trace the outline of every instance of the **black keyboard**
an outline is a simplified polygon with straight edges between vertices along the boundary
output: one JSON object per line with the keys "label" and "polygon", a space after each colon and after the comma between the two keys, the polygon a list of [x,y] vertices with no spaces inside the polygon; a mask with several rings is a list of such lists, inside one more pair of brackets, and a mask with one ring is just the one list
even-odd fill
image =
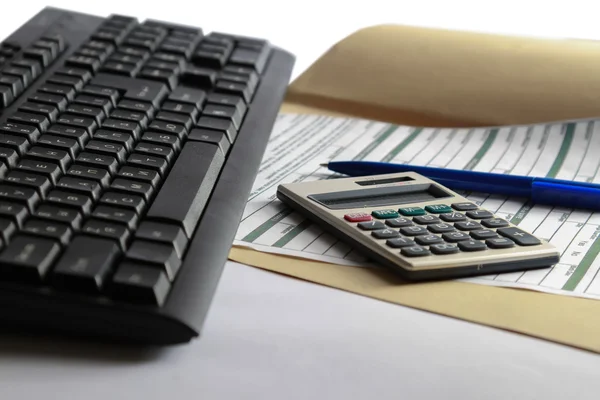
{"label": "black keyboard", "polygon": [[29,332],[66,334],[102,340],[155,344],[184,343],[198,336],[210,305],[291,74],[294,56],[262,39],[203,32],[201,28],[117,15],[104,18],[47,7],[0,44],[0,326]]}

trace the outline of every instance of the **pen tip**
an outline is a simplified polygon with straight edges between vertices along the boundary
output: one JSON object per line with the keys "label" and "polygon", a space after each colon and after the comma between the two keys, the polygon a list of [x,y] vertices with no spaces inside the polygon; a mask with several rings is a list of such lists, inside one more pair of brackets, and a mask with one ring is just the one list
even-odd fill
{"label": "pen tip", "polygon": [[320,166],[323,167],[327,167],[328,165],[328,163],[321,163]]}

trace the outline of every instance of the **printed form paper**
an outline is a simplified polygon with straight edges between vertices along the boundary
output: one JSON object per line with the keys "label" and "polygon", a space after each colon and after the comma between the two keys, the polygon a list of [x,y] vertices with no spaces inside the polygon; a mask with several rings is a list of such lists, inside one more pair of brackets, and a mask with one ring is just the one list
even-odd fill
{"label": "printed form paper", "polygon": [[[375,267],[360,254],[286,206],[276,198],[277,184],[334,178],[338,175],[318,165],[333,160],[356,160],[379,161],[507,174],[537,176],[600,183],[600,121],[586,120],[535,125],[486,128],[418,128],[358,119],[310,115],[279,114],[233,245],[253,248],[257,250],[351,266]],[[481,284],[529,289],[558,294],[600,299],[600,213],[541,205],[532,205],[525,199],[478,193],[460,193],[464,196],[518,226],[557,246],[562,252],[560,263],[546,269],[486,276],[460,280]]]}

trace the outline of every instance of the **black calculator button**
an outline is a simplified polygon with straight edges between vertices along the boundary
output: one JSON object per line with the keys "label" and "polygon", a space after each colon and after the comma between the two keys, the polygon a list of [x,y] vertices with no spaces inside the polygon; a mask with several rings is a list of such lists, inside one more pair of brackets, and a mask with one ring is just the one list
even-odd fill
{"label": "black calculator button", "polygon": [[391,227],[399,228],[402,227],[414,225],[413,224],[411,220],[407,218],[400,217],[398,218],[386,219],[385,224]]}
{"label": "black calculator button", "polygon": [[372,231],[372,236],[378,239],[387,239],[396,237],[400,236],[398,231],[389,228],[385,228],[387,229],[384,229]]}
{"label": "black calculator button", "polygon": [[415,239],[416,242],[421,245],[430,245],[439,243],[443,243],[443,239],[437,235],[430,234],[428,235],[417,236]]}
{"label": "black calculator button", "polygon": [[493,214],[489,211],[485,210],[472,210],[474,211],[469,211],[466,213],[467,217],[474,219],[482,219],[493,218]]}
{"label": "black calculator button", "polygon": [[459,212],[452,212],[450,213],[445,213],[440,215],[440,217],[443,221],[448,222],[457,222],[466,220],[466,219],[465,215]]}
{"label": "black calculator button", "polygon": [[419,224],[430,224],[437,223],[441,222],[439,218],[435,216],[431,215],[423,215],[421,216],[417,216],[413,218],[413,221]]}
{"label": "black calculator button", "polygon": [[479,223],[472,221],[465,221],[463,222],[457,222],[453,225],[458,229],[460,230],[467,231],[481,229],[482,229],[482,227]]}
{"label": "black calculator button", "polygon": [[499,228],[506,227],[510,224],[505,220],[500,218],[492,218],[488,219],[485,219],[481,221],[482,225],[489,228]]}
{"label": "black calculator button", "polygon": [[455,229],[452,225],[445,223],[438,223],[434,224],[428,225],[428,229],[433,233],[442,233],[455,231]]}
{"label": "black calculator button", "polygon": [[514,246],[515,244],[513,241],[507,238],[501,237],[497,237],[499,238],[491,238],[486,240],[486,243],[488,247],[495,249],[499,249],[510,248]]}
{"label": "black calculator button", "polygon": [[371,221],[367,221],[358,223],[358,227],[363,230],[371,230],[384,229],[385,225],[380,221],[373,220]]}
{"label": "black calculator button", "polygon": [[455,203],[451,205],[452,208],[457,211],[464,211],[477,210],[478,206],[475,204],[468,202],[461,202],[459,203]]}
{"label": "black calculator button", "polygon": [[414,246],[415,242],[411,239],[402,237],[398,237],[398,238],[389,239],[386,241],[386,245],[393,248],[400,248],[410,246]]}
{"label": "black calculator button", "polygon": [[432,253],[440,255],[456,253],[460,251],[457,245],[452,243],[441,243],[437,244],[430,245],[430,249]]}
{"label": "black calculator button", "polygon": [[481,251],[487,249],[487,247],[485,243],[480,241],[469,239],[471,240],[465,240],[458,242],[458,245],[461,250],[469,252],[476,251]]}
{"label": "black calculator button", "polygon": [[457,242],[465,240],[469,240],[472,238],[467,234],[463,232],[455,231],[453,232],[442,233],[442,237],[443,239],[448,242]]}
{"label": "black calculator button", "polygon": [[536,245],[541,244],[540,240],[532,235],[518,228],[514,227],[503,228],[497,229],[497,232],[501,235],[510,239],[517,243],[518,245],[525,246]]}
{"label": "black calculator button", "polygon": [[409,227],[404,227],[400,229],[400,231],[403,235],[408,236],[413,236],[424,235],[429,233],[427,229],[427,228],[420,226],[407,226]]}
{"label": "black calculator button", "polygon": [[498,237],[498,235],[495,231],[487,229],[482,229],[480,230],[476,230],[470,231],[470,235],[471,235],[473,239],[481,240],[484,239],[494,238]]}
{"label": "black calculator button", "polygon": [[413,257],[426,256],[431,254],[429,250],[426,248],[421,246],[415,245],[416,246],[405,247],[401,249],[401,254],[407,257]]}

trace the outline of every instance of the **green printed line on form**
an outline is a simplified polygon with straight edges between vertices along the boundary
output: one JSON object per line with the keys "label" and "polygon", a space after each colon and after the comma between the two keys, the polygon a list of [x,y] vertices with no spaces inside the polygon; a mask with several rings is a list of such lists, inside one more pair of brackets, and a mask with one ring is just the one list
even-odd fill
{"label": "green printed line on form", "polygon": [[526,202],[518,211],[513,217],[510,221],[511,223],[518,226],[527,215],[532,208],[532,203],[528,202]]}
{"label": "green printed line on form", "polygon": [[481,147],[469,162],[465,168],[467,170],[472,170],[480,161],[491,147],[496,138],[498,133],[498,129],[493,129],[489,131],[487,138]]}
{"label": "green printed line on form", "polygon": [[272,246],[275,247],[281,248],[287,244],[306,229],[311,225],[311,220],[305,220],[296,226],[275,242]]}
{"label": "green printed line on form", "polygon": [[286,217],[292,213],[292,210],[284,209],[263,223],[244,237],[245,238],[240,239],[245,242],[252,242],[255,240]]}
{"label": "green printed line on form", "polygon": [[357,161],[358,160],[362,160],[384,141],[394,132],[398,129],[398,125],[391,125],[388,129],[384,131],[372,142],[354,157],[353,160]]}
{"label": "green printed line on form", "polygon": [[547,175],[546,176],[551,178],[555,178],[562,166],[572,143],[574,134],[575,127],[575,123],[568,123],[566,129],[564,139],[558,154]]}
{"label": "green printed line on form", "polygon": [[383,157],[381,161],[384,162],[389,162],[398,154],[405,148],[420,134],[422,130],[423,129],[419,128],[414,130],[411,134],[398,145],[384,157]]}
{"label": "green printed line on form", "polygon": [[600,234],[586,253],[583,259],[576,268],[562,288],[562,290],[573,291],[577,286],[591,266],[594,261],[600,252]]}

